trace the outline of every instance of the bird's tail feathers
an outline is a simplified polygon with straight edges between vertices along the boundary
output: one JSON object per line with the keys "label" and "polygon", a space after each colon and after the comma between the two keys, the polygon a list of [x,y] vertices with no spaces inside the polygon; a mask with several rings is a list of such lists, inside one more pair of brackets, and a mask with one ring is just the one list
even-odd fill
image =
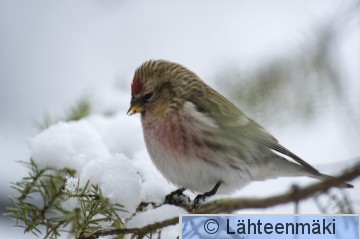
{"label": "bird's tail feathers", "polygon": [[[273,171],[273,173],[269,175],[267,175],[269,179],[270,178],[283,177],[288,177],[307,176],[321,180],[326,180],[330,178],[335,178],[332,176],[327,175],[321,173],[315,169],[313,170],[296,163],[294,163],[280,156],[278,156],[275,160],[271,160],[268,166],[266,167],[270,167],[271,171]],[[348,183],[344,182],[337,187],[342,188],[353,188],[354,186]]]}

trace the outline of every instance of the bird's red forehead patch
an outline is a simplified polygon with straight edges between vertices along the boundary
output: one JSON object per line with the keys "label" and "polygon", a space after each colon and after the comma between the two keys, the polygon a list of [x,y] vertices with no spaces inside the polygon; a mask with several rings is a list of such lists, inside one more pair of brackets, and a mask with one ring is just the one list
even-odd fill
{"label": "bird's red forehead patch", "polygon": [[132,82],[131,87],[131,89],[132,95],[136,95],[140,93],[143,89],[143,84],[140,80],[140,78],[136,75],[135,75]]}

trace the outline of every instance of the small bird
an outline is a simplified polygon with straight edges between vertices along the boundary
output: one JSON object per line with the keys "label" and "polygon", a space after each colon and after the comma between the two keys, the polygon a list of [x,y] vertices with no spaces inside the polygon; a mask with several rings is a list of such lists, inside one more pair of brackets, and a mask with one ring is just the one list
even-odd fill
{"label": "small bird", "polygon": [[[332,177],[321,173],[308,163],[278,143],[276,139],[260,125],[248,117],[235,105],[200,79],[196,74],[179,64],[163,60],[151,60],[142,64],[135,72],[131,87],[131,104],[128,114],[132,115],[140,112],[145,143],[149,154],[154,164],[167,180],[182,188],[181,193],[185,188],[200,193],[195,199],[195,202],[217,193],[230,193],[243,187],[251,182],[283,177],[307,176],[321,180]],[[343,187],[352,187],[352,185],[344,183]],[[287,156],[290,160],[283,157]]]}

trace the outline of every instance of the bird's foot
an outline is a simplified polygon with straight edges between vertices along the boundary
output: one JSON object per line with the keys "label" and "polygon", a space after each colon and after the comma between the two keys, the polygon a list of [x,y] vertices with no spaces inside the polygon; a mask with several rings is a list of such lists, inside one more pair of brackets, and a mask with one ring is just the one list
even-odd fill
{"label": "bird's foot", "polygon": [[188,196],[183,194],[183,192],[187,189],[183,188],[180,188],[176,190],[165,196],[165,200],[164,203],[167,204],[179,206],[184,205],[190,202],[191,201],[189,197]]}
{"label": "bird's foot", "polygon": [[193,206],[194,210],[199,204],[201,199],[204,202],[206,198],[211,196],[215,195],[218,189],[222,183],[222,181],[218,181],[212,190],[210,190],[210,191],[203,194],[199,194],[195,197]]}

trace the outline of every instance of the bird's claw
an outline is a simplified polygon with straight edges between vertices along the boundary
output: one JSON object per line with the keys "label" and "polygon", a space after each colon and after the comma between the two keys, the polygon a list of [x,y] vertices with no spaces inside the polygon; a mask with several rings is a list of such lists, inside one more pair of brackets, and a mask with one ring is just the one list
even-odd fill
{"label": "bird's claw", "polygon": [[204,203],[207,196],[206,193],[204,194],[199,194],[195,197],[193,205],[193,208],[196,208],[199,204],[201,199]]}
{"label": "bird's claw", "polygon": [[199,194],[195,197],[193,207],[194,209],[199,205],[201,198],[203,202],[204,202],[206,198],[211,196],[215,195],[218,189],[222,183],[222,182],[220,179],[216,184],[213,189],[208,192],[206,192],[203,194]]}
{"label": "bird's claw", "polygon": [[180,188],[176,190],[165,196],[165,200],[164,203],[166,204],[175,205],[177,206],[185,204],[188,202],[190,202],[190,198],[182,193],[187,189],[183,188]]}

